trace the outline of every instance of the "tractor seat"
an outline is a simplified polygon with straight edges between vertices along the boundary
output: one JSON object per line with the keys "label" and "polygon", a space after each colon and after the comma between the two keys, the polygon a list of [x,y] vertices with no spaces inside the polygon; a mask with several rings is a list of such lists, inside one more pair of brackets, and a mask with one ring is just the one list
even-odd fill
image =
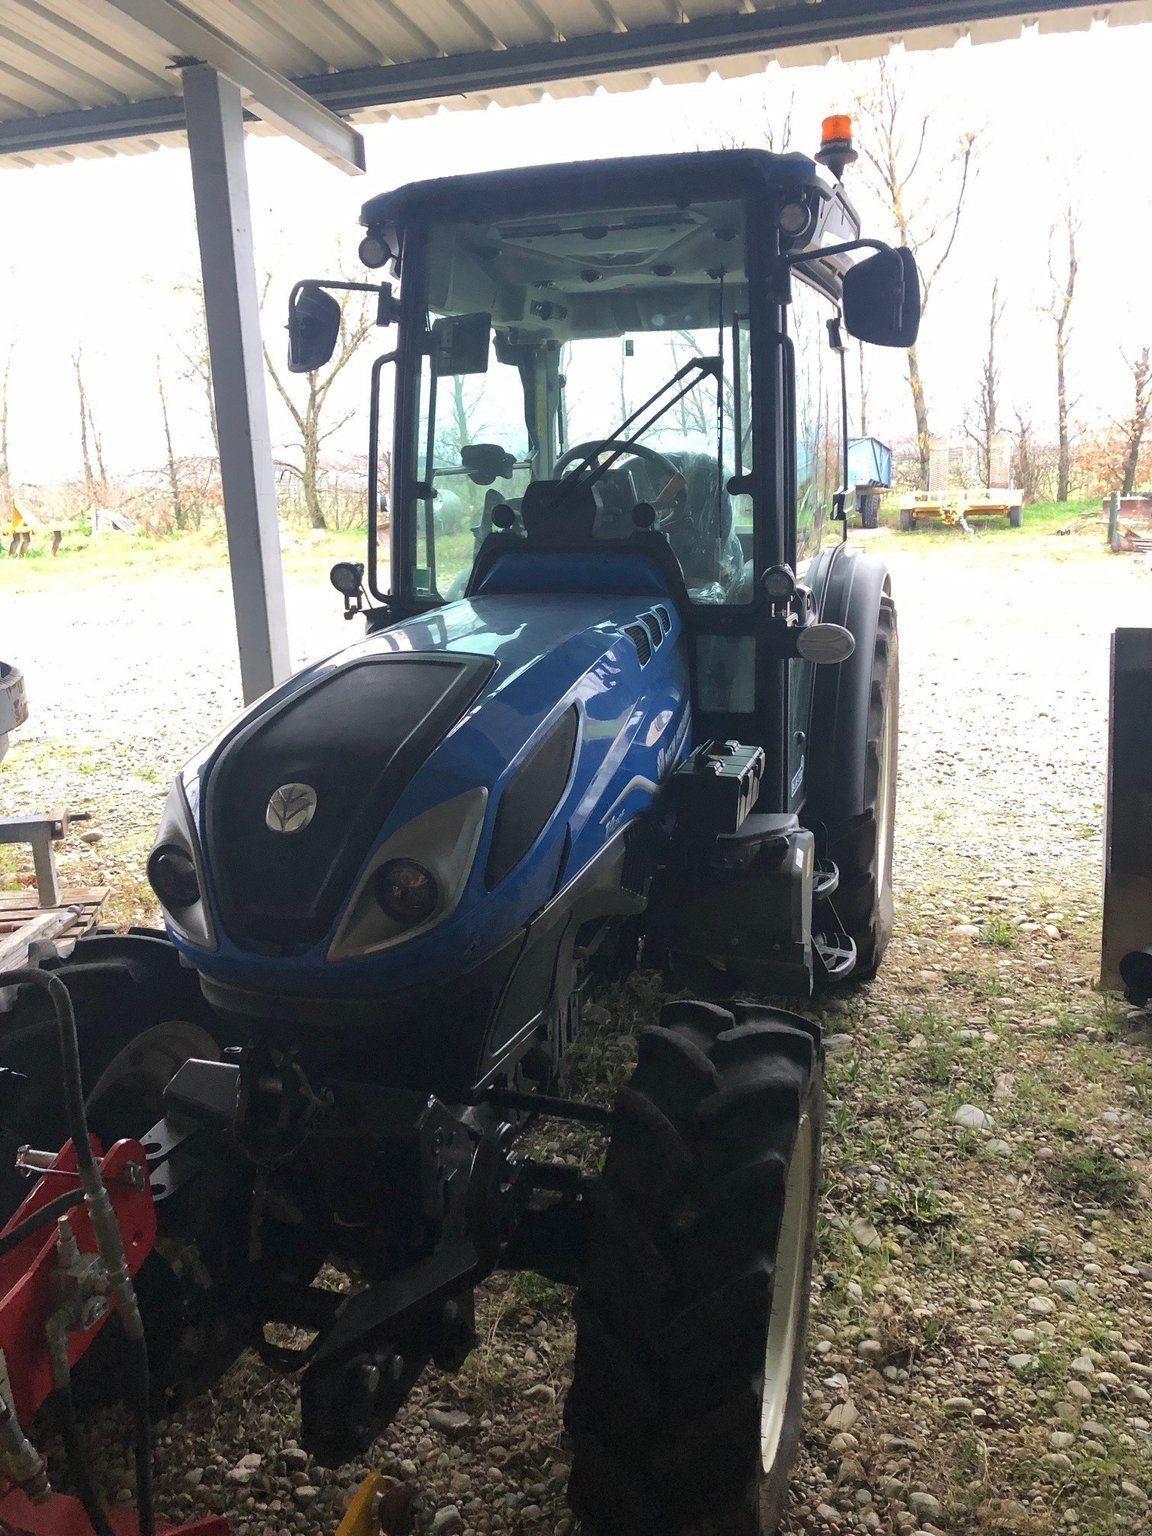
{"label": "tractor seat", "polygon": [[718,488],[718,466],[715,456],[699,452],[673,450],[663,455],[681,472],[686,486],[684,512],[663,525],[662,529],[679,561],[689,588],[704,589],[714,585],[725,591],[739,577],[744,565],[743,551],[735,531],[732,498],[725,485]]}

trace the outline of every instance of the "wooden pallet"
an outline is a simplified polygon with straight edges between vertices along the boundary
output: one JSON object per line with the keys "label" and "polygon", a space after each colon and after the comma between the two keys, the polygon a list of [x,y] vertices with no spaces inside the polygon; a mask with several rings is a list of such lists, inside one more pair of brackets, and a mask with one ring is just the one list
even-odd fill
{"label": "wooden pallet", "polygon": [[[95,926],[103,903],[108,896],[110,888],[105,886],[62,889],[60,907],[76,907],[76,915],[58,937],[64,938],[78,937]],[[13,933],[25,924],[56,909],[40,907],[33,888],[25,891],[0,893],[0,936]]]}

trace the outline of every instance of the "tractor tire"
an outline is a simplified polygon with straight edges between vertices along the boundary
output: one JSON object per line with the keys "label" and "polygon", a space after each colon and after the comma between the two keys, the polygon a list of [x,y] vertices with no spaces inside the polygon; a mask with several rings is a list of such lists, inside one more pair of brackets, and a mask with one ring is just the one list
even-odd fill
{"label": "tractor tire", "polygon": [[834,778],[825,786],[824,798],[806,807],[805,822],[824,829],[819,852],[836,863],[839,873],[839,887],[831,903],[840,930],[855,942],[858,961],[850,976],[853,982],[875,977],[891,937],[893,922],[892,857],[896,801],[899,688],[898,637],[895,604],[886,593],[880,597],[865,720],[813,720],[812,740],[816,743],[845,731],[864,760],[863,803],[845,803],[843,782]]}
{"label": "tractor tire", "polygon": [[682,1002],[666,1004],[659,1025],[641,1032],[637,1070],[616,1099],[616,1124],[601,1179],[588,1198],[587,1249],[574,1307],[578,1329],[573,1383],[564,1413],[574,1452],[568,1498],[589,1536],[771,1536],[781,1515],[800,1432],[802,1383],[823,1120],[823,1073],[819,1031],[803,1018],[759,1005]]}
{"label": "tractor tire", "polygon": [[1008,520],[1011,528],[1018,528],[1022,527],[1022,506],[1014,506],[1009,509]]}
{"label": "tractor tire", "polygon": [[[162,1089],[179,1066],[192,1055],[220,1056],[213,1016],[202,998],[196,973],[181,966],[177,951],[160,935],[136,933],[127,935],[100,935],[78,941],[70,958],[50,968],[69,988],[76,1013],[82,1072],[91,1130],[107,1146],[122,1136],[143,1136],[163,1115]],[[24,1143],[55,1150],[67,1138],[54,1010],[44,992],[27,986],[0,989],[0,1067],[14,1074],[0,1103],[0,1220],[5,1220],[27,1192],[27,1184],[14,1173],[15,1148]]]}
{"label": "tractor tire", "polygon": [[911,510],[905,509],[901,509],[899,515],[899,527],[901,532],[911,532],[915,530],[916,524],[914,516]]}
{"label": "tractor tire", "polygon": [[861,528],[867,530],[875,530],[879,525],[879,517],[881,501],[881,495],[877,493],[864,493],[859,497],[860,519]]}

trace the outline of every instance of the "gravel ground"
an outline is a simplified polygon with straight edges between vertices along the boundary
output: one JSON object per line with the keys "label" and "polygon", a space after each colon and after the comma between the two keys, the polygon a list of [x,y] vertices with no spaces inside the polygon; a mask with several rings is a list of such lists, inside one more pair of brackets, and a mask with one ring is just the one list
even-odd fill
{"label": "gravel ground", "polygon": [[[809,1367],[806,1436],[785,1533],[978,1533],[983,1536],[1152,1532],[1152,1221],[1152,1022],[1091,991],[1097,955],[1108,633],[1114,625],[1147,623],[1152,574],[1139,559],[1105,556],[1095,534],[1067,538],[988,531],[976,535],[875,536],[893,571],[901,624],[902,706],[897,935],[878,982],[827,1006],[831,1100]],[[237,702],[227,579],[211,547],[0,565],[0,653],[26,667],[33,715],[0,769],[0,806],[20,812],[62,803],[94,812],[84,841],[73,835],[60,860],[66,880],[112,882],[115,921],[155,919],[140,870],[171,772],[230,716]],[[457,1532],[569,1531],[560,1413],[573,1348],[565,1291],[528,1276],[484,1288],[481,1344],[457,1379],[429,1372],[366,1466],[324,1474],[295,1446],[293,1389],[247,1358],[214,1393],[159,1429],[159,1490],[168,1515],[227,1511],[239,1536],[333,1530],[350,1488],[368,1467],[389,1473],[415,1501],[418,1529]],[[300,541],[289,551],[289,603],[299,660],[334,648],[349,637],[323,573],[336,545]],[[595,1013],[580,1068],[588,1084],[616,1081],[628,1066],[631,1032],[657,1005],[642,981]],[[109,1415],[93,1425],[94,1453],[110,1498],[129,1488],[121,1425]],[[8,880],[27,880],[26,862],[9,855]]]}

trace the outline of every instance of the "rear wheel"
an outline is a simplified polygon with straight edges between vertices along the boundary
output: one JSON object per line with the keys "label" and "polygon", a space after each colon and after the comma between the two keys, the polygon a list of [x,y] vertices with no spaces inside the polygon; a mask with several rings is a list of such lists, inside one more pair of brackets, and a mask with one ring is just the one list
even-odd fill
{"label": "rear wheel", "polygon": [[591,1197],[585,1266],[575,1304],[578,1330],[574,1378],[565,1413],[574,1448],[569,1501],[593,1536],[771,1535],[782,1512],[800,1428],[803,1361],[820,1156],[823,1084],[818,1031],[798,1016],[754,1005],[667,1004],[659,1026],[642,1032],[636,1073],[617,1099],[617,1121],[601,1181]]}
{"label": "rear wheel", "polygon": [[[862,798],[848,802],[844,780],[826,777],[821,797],[806,807],[805,821],[824,832],[822,851],[839,869],[839,888],[830,903],[839,929],[855,942],[858,960],[850,979],[865,980],[875,976],[891,937],[893,922],[892,862],[896,803],[899,686],[898,641],[895,605],[886,593],[880,600],[864,719],[814,720],[813,741],[831,741],[837,732],[850,736],[853,753],[863,754]],[[832,695],[832,708],[840,702]]]}

